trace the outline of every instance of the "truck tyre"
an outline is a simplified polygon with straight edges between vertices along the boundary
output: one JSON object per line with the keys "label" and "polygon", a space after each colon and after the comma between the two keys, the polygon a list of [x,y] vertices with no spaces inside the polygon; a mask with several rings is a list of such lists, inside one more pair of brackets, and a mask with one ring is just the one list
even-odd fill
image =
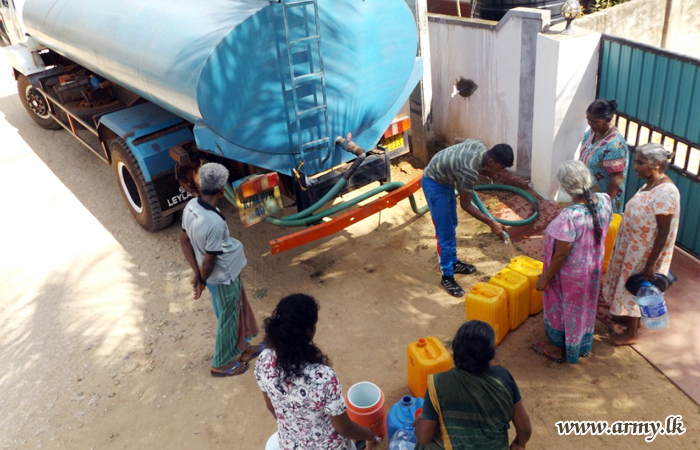
{"label": "truck tyre", "polygon": [[18,92],[23,105],[32,119],[41,127],[48,130],[57,130],[63,127],[50,116],[50,106],[49,102],[41,92],[32,86],[27,77],[20,74],[17,80]]}
{"label": "truck tyre", "polygon": [[173,219],[172,215],[164,215],[153,184],[145,181],[141,168],[127,145],[120,137],[112,141],[110,146],[112,165],[120,191],[129,209],[137,222],[146,230],[151,232],[160,230],[170,225]]}

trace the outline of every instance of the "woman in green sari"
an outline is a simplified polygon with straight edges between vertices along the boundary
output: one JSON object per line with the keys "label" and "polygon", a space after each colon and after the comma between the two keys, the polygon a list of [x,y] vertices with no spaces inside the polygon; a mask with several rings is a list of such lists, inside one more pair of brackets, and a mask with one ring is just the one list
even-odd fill
{"label": "woman in green sari", "polygon": [[[455,367],[448,371],[428,376],[428,390],[425,396],[422,414],[414,424],[418,444],[415,450],[523,450],[531,434],[531,424],[522,402],[519,390],[511,374],[501,366],[489,366],[495,355],[495,336],[491,325],[481,321],[467,321],[460,327],[452,344]],[[508,430],[512,421],[516,429],[516,437],[509,447],[508,440]]]}

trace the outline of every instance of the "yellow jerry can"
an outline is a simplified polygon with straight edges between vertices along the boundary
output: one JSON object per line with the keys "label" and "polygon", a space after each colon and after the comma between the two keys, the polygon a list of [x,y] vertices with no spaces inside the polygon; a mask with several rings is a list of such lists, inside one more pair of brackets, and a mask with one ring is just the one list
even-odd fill
{"label": "yellow jerry can", "polygon": [[514,330],[522,324],[528,318],[530,306],[530,280],[525,276],[509,268],[505,268],[492,276],[488,283],[501,287],[506,291],[508,298],[508,307],[509,329]]}
{"label": "yellow jerry can", "polygon": [[492,284],[481,282],[477,282],[466,295],[465,300],[466,320],[479,320],[490,324],[495,331],[496,346],[500,343],[509,330],[508,307],[508,299],[506,291],[502,288]]}
{"label": "yellow jerry can", "polygon": [[407,348],[408,384],[414,396],[419,398],[423,398],[427,389],[427,381],[428,375],[447,371],[453,367],[452,357],[441,341],[434,337],[425,337],[409,344]]}

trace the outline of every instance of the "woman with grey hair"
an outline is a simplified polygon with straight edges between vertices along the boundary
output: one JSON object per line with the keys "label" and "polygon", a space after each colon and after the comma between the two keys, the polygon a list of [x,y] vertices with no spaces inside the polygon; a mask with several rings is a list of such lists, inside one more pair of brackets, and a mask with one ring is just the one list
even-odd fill
{"label": "woman with grey hair", "polygon": [[626,345],[635,343],[638,336],[638,328],[641,314],[634,296],[626,291],[625,284],[630,275],[642,273],[645,279],[654,281],[658,272],[668,276],[670,268],[680,217],[680,193],[671,179],[666,173],[672,153],[659,144],[651,143],[640,146],[635,152],[634,169],[639,178],[647,181],[629,201],[615,243],[602,291],[602,302],[609,307],[614,320],[626,327],[624,332],[610,335],[613,345]]}
{"label": "woman with grey hair", "polygon": [[590,190],[593,183],[591,175],[585,164],[579,161],[567,161],[558,168],[558,178],[562,188],[572,197],[572,204],[561,211],[545,230],[545,252],[544,269],[537,282],[536,289],[544,292],[543,297],[545,332],[550,342],[537,342],[532,346],[535,352],[555,362],[562,363],[566,361],[572,364],[577,363],[580,356],[585,356],[591,351],[597,307],[597,301],[601,283],[606,234],[612,215],[612,205],[610,197],[603,193],[594,193]]}

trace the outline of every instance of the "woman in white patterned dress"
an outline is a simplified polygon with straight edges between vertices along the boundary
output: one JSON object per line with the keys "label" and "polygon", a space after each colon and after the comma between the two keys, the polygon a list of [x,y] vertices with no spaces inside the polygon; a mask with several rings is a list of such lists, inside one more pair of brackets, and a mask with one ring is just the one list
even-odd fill
{"label": "woman in white patterned dress", "polygon": [[626,291],[625,284],[630,275],[642,273],[645,278],[652,281],[656,278],[655,273],[669,274],[670,267],[680,218],[680,193],[670,177],[665,173],[669,166],[668,159],[672,154],[661,145],[649,143],[641,146],[635,151],[634,169],[639,177],[646,180],[646,184],[627,203],[624,216],[617,236],[608,270],[603,283],[602,300],[609,307],[614,320],[627,327],[623,333],[611,334],[612,344],[617,345],[627,345],[636,343],[641,314],[635,297]]}
{"label": "woman in white patterned dress", "polygon": [[281,450],[351,450],[355,448],[353,440],[365,440],[368,449],[372,448],[374,434],[371,428],[358,425],[348,417],[341,385],[328,359],[313,342],[318,318],[318,305],[312,297],[302,294],[293,294],[282,299],[270,317],[264,320],[266,350],[262,352],[255,366],[255,377],[264,397],[267,407],[276,419],[278,425],[279,445]]}

